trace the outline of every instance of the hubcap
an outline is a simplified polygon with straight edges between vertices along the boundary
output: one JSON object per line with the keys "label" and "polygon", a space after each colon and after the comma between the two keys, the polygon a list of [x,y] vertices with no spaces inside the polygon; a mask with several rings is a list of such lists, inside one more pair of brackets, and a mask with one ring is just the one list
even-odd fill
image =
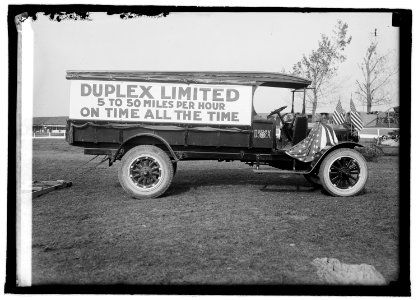
{"label": "hubcap", "polygon": [[351,188],[356,185],[360,177],[360,169],[359,165],[356,160],[350,157],[341,157],[334,161],[330,167],[329,176],[331,183],[335,186],[340,189],[347,189]]}
{"label": "hubcap", "polygon": [[156,185],[160,181],[161,177],[161,169],[159,164],[154,158],[150,157],[140,157],[133,161],[130,167],[130,177],[133,182],[138,186],[142,188],[150,188]]}

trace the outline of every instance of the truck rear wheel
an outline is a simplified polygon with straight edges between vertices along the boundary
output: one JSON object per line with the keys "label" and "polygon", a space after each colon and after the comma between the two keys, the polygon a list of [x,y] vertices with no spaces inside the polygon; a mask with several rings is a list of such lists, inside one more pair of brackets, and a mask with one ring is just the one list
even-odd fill
{"label": "truck rear wheel", "polygon": [[321,164],[319,174],[320,180],[323,188],[333,196],[353,196],[361,192],[364,188],[368,178],[368,171],[366,162],[364,158],[360,153],[353,149],[337,149],[324,158]]}
{"label": "truck rear wheel", "polygon": [[164,151],[157,147],[148,145],[142,145],[129,150],[123,157],[121,161],[121,165],[119,169],[118,176],[121,185],[125,191],[133,197],[139,199],[155,198],[163,194],[169,187],[173,178],[173,166],[169,157]]}

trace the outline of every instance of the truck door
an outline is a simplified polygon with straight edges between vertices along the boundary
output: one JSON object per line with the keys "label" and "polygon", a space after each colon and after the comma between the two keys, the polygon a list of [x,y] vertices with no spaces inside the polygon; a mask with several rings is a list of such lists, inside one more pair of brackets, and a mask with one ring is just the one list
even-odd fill
{"label": "truck door", "polygon": [[252,129],[252,146],[255,148],[268,148],[273,149],[275,141],[276,133],[275,121],[273,120],[255,119],[257,120],[253,120]]}

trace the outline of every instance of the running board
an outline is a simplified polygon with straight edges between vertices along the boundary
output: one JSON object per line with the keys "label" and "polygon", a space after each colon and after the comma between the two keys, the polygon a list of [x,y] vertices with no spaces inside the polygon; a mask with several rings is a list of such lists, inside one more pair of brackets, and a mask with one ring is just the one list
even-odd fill
{"label": "running board", "polygon": [[253,169],[254,174],[255,173],[260,173],[258,174],[265,173],[270,173],[287,174],[295,174],[300,175],[309,174],[309,172],[303,171],[284,170],[267,169],[261,170],[263,169]]}

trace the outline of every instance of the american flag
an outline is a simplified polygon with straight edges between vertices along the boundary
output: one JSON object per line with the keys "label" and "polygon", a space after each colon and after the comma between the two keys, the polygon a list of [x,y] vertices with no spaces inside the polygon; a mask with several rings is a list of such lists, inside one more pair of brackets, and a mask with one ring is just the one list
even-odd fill
{"label": "american flag", "polygon": [[332,117],[333,119],[333,123],[337,125],[339,125],[345,123],[345,114],[344,110],[343,110],[341,105],[341,101],[339,100],[335,110]]}
{"label": "american flag", "polygon": [[306,138],[285,152],[286,154],[303,162],[309,162],[314,160],[316,154],[326,147],[336,145],[338,141],[334,131],[331,126],[318,122]]}
{"label": "american flag", "polygon": [[361,118],[355,107],[353,102],[351,98],[350,103],[350,111],[351,109],[350,116],[350,120],[355,129],[360,132],[363,128],[363,123]]}

